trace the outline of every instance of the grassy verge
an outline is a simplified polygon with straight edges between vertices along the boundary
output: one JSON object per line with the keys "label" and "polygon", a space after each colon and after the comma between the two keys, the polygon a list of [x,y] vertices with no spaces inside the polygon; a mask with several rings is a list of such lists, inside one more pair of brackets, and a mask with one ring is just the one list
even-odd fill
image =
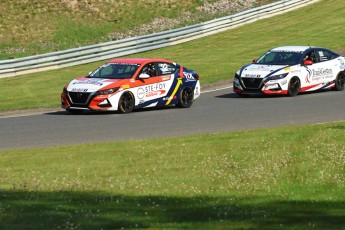
{"label": "grassy verge", "polygon": [[[0,59],[16,58],[24,56],[32,55],[99,43],[118,39],[129,34],[131,36],[140,35],[192,24],[234,12],[223,12],[219,9],[214,8],[210,13],[200,10],[207,4],[214,3],[217,1],[193,0],[185,1],[181,0],[167,1],[161,1],[147,0],[143,1],[135,0],[109,0],[105,1],[99,0],[63,0],[59,1],[53,0],[37,0],[33,1],[21,0],[13,0],[9,1],[0,1]],[[254,4],[247,4],[248,0],[237,4],[236,0],[232,0],[234,10],[238,10],[250,8],[267,3],[273,0],[256,0]]]}
{"label": "grassy verge", "polygon": [[65,147],[6,151],[0,151],[0,228],[5,229],[119,229],[138,228],[161,229],[295,229],[345,229],[345,151],[343,140],[345,133],[345,122],[330,124],[301,126],[230,133],[208,134],[188,137],[82,145]]}
{"label": "grassy verge", "polygon": [[[342,0],[328,1],[324,0],[316,4],[291,12],[244,26],[190,42],[149,52],[131,55],[137,57],[159,57],[169,59],[195,70],[199,73],[202,84],[214,83],[223,80],[230,80],[238,68],[244,64],[248,63],[253,59],[272,47],[283,45],[316,45],[330,48],[334,50],[339,50],[345,48],[345,34],[342,29],[345,22],[342,9],[337,6],[342,4]],[[40,108],[58,107],[60,103],[59,96],[63,86],[73,78],[84,75],[103,62],[57,70],[44,72],[0,80],[2,87],[0,94],[0,112],[10,110]],[[319,20],[310,20],[310,15],[318,15]]]}

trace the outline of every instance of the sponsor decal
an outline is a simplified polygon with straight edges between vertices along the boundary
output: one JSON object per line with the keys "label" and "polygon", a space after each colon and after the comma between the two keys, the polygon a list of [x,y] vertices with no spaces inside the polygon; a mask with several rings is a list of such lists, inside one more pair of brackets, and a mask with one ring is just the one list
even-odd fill
{"label": "sponsor decal", "polygon": [[345,69],[345,63],[343,59],[340,58],[338,59],[340,63],[340,67],[341,69]]}
{"label": "sponsor decal", "polygon": [[154,84],[139,88],[138,91],[138,95],[139,99],[143,94],[146,97],[152,97],[161,95],[165,93],[167,91],[165,90],[166,86],[165,83],[156,83],[158,84]]}
{"label": "sponsor decal", "polygon": [[270,83],[265,85],[267,89],[268,88],[274,88],[280,86],[276,83]]}
{"label": "sponsor decal", "polygon": [[121,88],[126,89],[130,88],[131,87],[127,84],[123,84],[125,85],[121,85]]}
{"label": "sponsor decal", "polygon": [[167,101],[171,100],[176,99],[176,96],[172,96],[168,97],[165,97],[161,100],[166,101]]}
{"label": "sponsor decal", "polygon": [[72,90],[70,91],[75,92],[87,92],[88,90],[89,89],[77,88],[72,88]]}
{"label": "sponsor decal", "polygon": [[157,90],[159,91],[154,91],[146,93],[146,95],[144,96],[148,97],[152,97],[161,95],[165,93],[167,91],[163,90]]}
{"label": "sponsor decal", "polygon": [[169,77],[171,76],[162,76],[162,80],[165,81],[172,79]]}
{"label": "sponsor decal", "polygon": [[199,87],[196,87],[195,90],[195,95],[198,96],[200,94]]}
{"label": "sponsor decal", "polygon": [[317,68],[319,69],[313,69],[312,72],[312,79],[316,81],[319,80],[328,78],[332,78],[333,76],[333,70],[331,69]]}
{"label": "sponsor decal", "polygon": [[165,83],[156,83],[158,84],[154,84],[148,85],[144,87],[143,87],[146,93],[149,92],[160,90],[166,89],[165,88]]}
{"label": "sponsor decal", "polygon": [[165,63],[163,63],[163,64],[160,68],[162,72],[169,72],[169,69],[167,64]]}
{"label": "sponsor decal", "polygon": [[196,81],[196,80],[192,74],[190,73],[183,72],[183,74],[187,80],[188,81]]}
{"label": "sponsor decal", "polygon": [[286,71],[290,71],[292,69],[289,67],[287,67],[283,69]]}
{"label": "sponsor decal", "polygon": [[247,70],[262,71],[266,71],[264,72],[269,71],[273,71],[267,66],[262,65],[260,66],[249,66],[251,67],[244,69]]}
{"label": "sponsor decal", "polygon": [[137,92],[137,96],[139,99],[143,99],[145,95],[145,90],[143,88],[139,88]]}
{"label": "sponsor decal", "polygon": [[333,73],[332,69],[326,69],[320,68],[316,70],[312,70],[313,77],[314,76],[318,76],[327,75],[331,75]]}
{"label": "sponsor decal", "polygon": [[282,83],[279,84],[283,85],[287,84],[287,79],[286,79],[280,82]]}
{"label": "sponsor decal", "polygon": [[306,83],[310,83],[310,78],[312,75],[312,71],[310,69],[306,69],[308,73],[305,79]]}
{"label": "sponsor decal", "polygon": [[291,52],[296,53],[303,53],[303,51],[295,50],[278,50],[276,49],[273,51],[278,52],[282,52],[286,53],[284,52],[289,53]]}
{"label": "sponsor decal", "polygon": [[102,86],[103,84],[102,80],[96,79],[84,79],[86,80],[82,80],[76,81],[72,83],[73,85],[80,84],[89,84]]}
{"label": "sponsor decal", "polygon": [[115,65],[126,65],[133,66],[131,65],[140,66],[139,64],[127,63],[123,62],[125,63],[121,62],[110,62],[112,63],[107,63],[102,66],[102,67],[105,66],[117,64]]}
{"label": "sponsor decal", "polygon": [[244,77],[247,78],[259,78],[262,76],[258,74],[245,74]]}

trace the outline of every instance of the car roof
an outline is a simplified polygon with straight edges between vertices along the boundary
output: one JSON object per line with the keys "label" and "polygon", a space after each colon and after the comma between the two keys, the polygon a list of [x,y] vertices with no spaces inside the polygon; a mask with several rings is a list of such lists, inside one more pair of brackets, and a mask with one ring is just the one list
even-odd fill
{"label": "car roof", "polygon": [[308,49],[311,48],[316,48],[318,47],[306,46],[283,46],[279,47],[271,49],[271,51],[283,51],[288,52],[286,51],[297,52],[303,52]]}
{"label": "car roof", "polygon": [[114,59],[107,62],[108,63],[118,63],[135,64],[140,64],[138,65],[144,64],[150,62],[165,62],[172,63],[171,61],[163,59],[155,58],[121,58],[119,59]]}

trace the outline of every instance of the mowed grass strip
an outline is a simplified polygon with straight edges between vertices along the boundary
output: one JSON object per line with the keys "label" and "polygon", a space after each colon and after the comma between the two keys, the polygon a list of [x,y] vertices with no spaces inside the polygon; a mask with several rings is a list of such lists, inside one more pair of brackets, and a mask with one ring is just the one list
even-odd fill
{"label": "mowed grass strip", "polygon": [[[295,11],[263,20],[211,36],[163,49],[132,55],[130,57],[158,57],[172,60],[198,72],[202,85],[223,81],[230,82],[238,68],[246,63],[250,63],[252,59],[257,57],[270,48],[283,45],[314,45],[326,47],[337,51],[345,48],[345,34],[342,29],[345,22],[344,12],[341,7],[342,0],[328,1],[324,0]],[[64,85],[72,79],[86,74],[104,62],[98,62],[90,64],[63,69],[37,73],[0,80],[2,88],[0,92],[0,112],[11,110],[16,110],[40,108],[51,108],[60,106],[60,94]],[[311,15],[317,17],[311,20]]]}
{"label": "mowed grass strip", "polygon": [[343,229],[345,225],[345,149],[344,144],[345,122],[327,124],[288,127],[229,133],[208,134],[185,137],[150,140],[117,142],[49,148],[4,151],[0,151],[0,228],[5,229],[130,229],[138,228],[161,229],[298,229],[306,228],[319,229]]}

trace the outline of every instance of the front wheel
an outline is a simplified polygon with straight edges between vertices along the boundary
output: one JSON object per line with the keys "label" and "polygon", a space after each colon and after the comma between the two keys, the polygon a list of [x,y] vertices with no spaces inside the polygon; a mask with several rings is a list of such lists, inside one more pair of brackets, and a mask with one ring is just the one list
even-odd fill
{"label": "front wheel", "polygon": [[288,96],[289,96],[293,97],[298,95],[301,86],[300,81],[298,77],[294,77],[290,79],[288,86]]}
{"label": "front wheel", "polygon": [[123,93],[120,98],[119,101],[118,107],[118,111],[121,113],[129,113],[133,111],[135,105],[135,101],[133,96],[132,94],[128,92],[129,93]]}
{"label": "front wheel", "polygon": [[345,78],[345,73],[343,72],[342,72],[338,74],[335,81],[335,89],[336,91],[340,91],[344,90]]}
{"label": "front wheel", "polygon": [[178,102],[177,106],[181,108],[190,108],[193,103],[194,96],[194,92],[193,92],[192,88],[191,88],[187,86],[182,89],[179,94]]}

